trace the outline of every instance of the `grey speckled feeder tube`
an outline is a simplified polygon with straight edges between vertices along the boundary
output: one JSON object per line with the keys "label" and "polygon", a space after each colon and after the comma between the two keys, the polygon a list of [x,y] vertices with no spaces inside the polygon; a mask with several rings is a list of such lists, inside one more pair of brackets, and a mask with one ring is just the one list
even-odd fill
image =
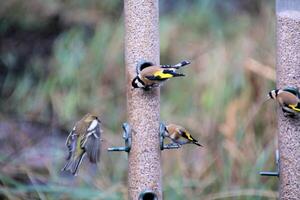
{"label": "grey speckled feeder tube", "polygon": [[[288,86],[292,86],[300,88],[300,0],[277,0],[277,12],[276,10],[277,18],[277,87],[280,88]],[[279,195],[280,199],[300,199],[300,118],[294,118],[284,117],[282,112],[279,110],[279,147],[280,159],[279,163],[280,173],[280,182]]]}
{"label": "grey speckled feeder tube", "polygon": [[159,15],[158,0],[144,0],[140,1],[134,0],[124,0],[125,26],[125,58],[127,82],[127,103],[128,121],[132,129],[132,143],[131,150],[129,154],[128,179],[129,195],[129,199],[137,200],[143,191],[152,191],[157,195],[158,199],[162,199],[161,156],[159,137],[160,105],[160,92],[158,88],[151,89],[149,92],[142,89],[136,89],[132,90],[131,81],[136,75],[136,66],[139,61],[144,60],[151,62],[155,64],[159,64]]}

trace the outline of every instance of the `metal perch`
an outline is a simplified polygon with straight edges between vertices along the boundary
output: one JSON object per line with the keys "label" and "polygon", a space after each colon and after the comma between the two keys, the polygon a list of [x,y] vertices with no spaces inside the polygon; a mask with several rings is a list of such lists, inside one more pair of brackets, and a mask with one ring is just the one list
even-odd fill
{"label": "metal perch", "polygon": [[128,123],[123,123],[122,127],[123,129],[123,138],[125,141],[125,146],[119,147],[112,147],[108,148],[108,151],[124,151],[129,153],[131,148],[131,129]]}

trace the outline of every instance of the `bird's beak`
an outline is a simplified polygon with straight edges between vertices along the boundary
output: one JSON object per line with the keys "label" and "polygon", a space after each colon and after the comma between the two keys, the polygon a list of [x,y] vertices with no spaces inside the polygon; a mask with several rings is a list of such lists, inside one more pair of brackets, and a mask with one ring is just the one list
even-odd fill
{"label": "bird's beak", "polygon": [[268,95],[262,102],[262,104],[263,104],[270,100],[272,98]]}

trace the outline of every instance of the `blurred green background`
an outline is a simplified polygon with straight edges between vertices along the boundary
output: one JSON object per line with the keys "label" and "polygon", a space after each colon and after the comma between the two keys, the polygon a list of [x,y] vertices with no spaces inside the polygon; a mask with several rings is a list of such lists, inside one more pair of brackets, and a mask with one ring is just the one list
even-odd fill
{"label": "blurred green background", "polygon": [[[107,153],[105,148],[112,146],[123,144],[121,137],[121,125],[126,119],[126,100],[125,95],[123,1],[118,0],[9,0],[0,2],[0,119],[0,199],[127,199],[127,155],[123,153]],[[277,138],[276,105],[270,102],[260,106],[268,91],[275,86],[275,2],[270,0],[230,0],[226,1],[214,0],[185,0],[179,1],[165,0],[160,2],[160,40],[162,64],[174,64],[184,59],[192,61],[190,67],[183,69],[188,77],[170,81],[161,89],[161,117],[162,121],[178,123],[185,126],[205,147],[201,149],[189,144],[177,151],[163,150],[163,184],[164,198],[168,200],[197,199],[276,199],[278,178],[261,178],[258,172],[262,170],[274,170],[274,156]],[[99,114],[104,124],[104,140],[101,162],[98,167],[84,161],[76,178],[60,171],[64,164],[67,152],[64,142],[75,122],[88,112]]]}

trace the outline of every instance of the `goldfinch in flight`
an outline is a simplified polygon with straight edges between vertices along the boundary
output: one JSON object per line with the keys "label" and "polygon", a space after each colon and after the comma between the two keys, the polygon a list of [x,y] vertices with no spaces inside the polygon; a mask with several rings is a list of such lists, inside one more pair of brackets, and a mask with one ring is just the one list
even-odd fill
{"label": "goldfinch in flight", "polygon": [[288,88],[280,89],[276,89],[269,92],[269,98],[273,99],[277,101],[281,107],[283,112],[287,114],[286,115],[290,116],[294,116],[299,114],[300,112],[300,94],[298,89],[293,87],[286,87]]}
{"label": "goldfinch in flight", "polygon": [[183,61],[175,65],[164,65],[156,66],[154,65],[150,62],[145,62],[137,67],[137,75],[132,81],[132,87],[135,88],[142,88],[146,90],[148,90],[154,87],[159,87],[162,83],[171,78],[185,76],[185,75],[181,73],[177,73],[176,70],[182,67],[190,64],[191,63],[187,61]]}
{"label": "goldfinch in flight", "polygon": [[101,122],[97,116],[92,115],[88,113],[81,120],[77,122],[67,138],[66,145],[69,151],[69,154],[67,158],[67,162],[62,170],[63,171],[70,171],[73,175],[77,176],[78,169],[85,155],[87,155],[91,163],[95,163],[99,162],[100,155],[101,135],[102,130],[100,126]]}
{"label": "goldfinch in flight", "polygon": [[169,138],[175,143],[180,146],[186,144],[190,144],[188,143],[194,144],[198,146],[202,146],[197,140],[193,138],[191,134],[184,128],[178,125],[174,124],[169,124],[165,127],[165,131],[164,136]]}

